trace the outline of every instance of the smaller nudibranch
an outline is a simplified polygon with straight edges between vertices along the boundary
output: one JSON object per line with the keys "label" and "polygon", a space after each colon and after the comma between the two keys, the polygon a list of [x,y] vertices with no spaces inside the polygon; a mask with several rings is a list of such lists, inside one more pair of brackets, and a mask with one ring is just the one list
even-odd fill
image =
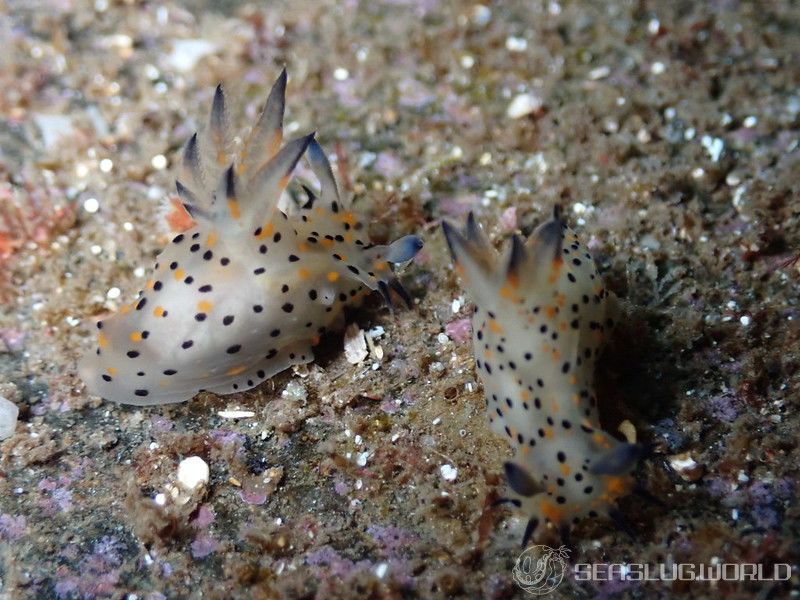
{"label": "smaller nudibranch", "polygon": [[594,517],[613,509],[616,499],[630,492],[633,482],[631,474],[640,454],[639,445],[619,441],[600,428],[594,385],[595,363],[605,336],[614,324],[609,303],[614,300],[606,290],[591,255],[565,223],[557,206],[551,219],[539,226],[525,242],[515,234],[502,261],[470,213],[463,232],[443,221],[443,230],[459,276],[476,305],[472,319],[474,352],[478,375],[483,385],[491,428],[513,446],[515,454],[504,466],[511,497],[506,498],[528,518],[523,545],[531,538],[540,539],[550,525],[563,532],[586,516]]}
{"label": "smaller nudibranch", "polygon": [[[393,292],[410,304],[410,298],[394,275],[392,265],[411,260],[423,245],[419,238],[410,234],[386,246],[370,244],[363,220],[340,195],[328,159],[312,133],[282,145],[286,78],[284,70],[273,86],[259,120],[242,144],[230,132],[222,87],[216,89],[206,136],[193,135],[186,144],[176,188],[180,201],[167,220],[181,230],[158,256],[151,276],[137,300],[108,319],[97,322],[96,345],[79,363],[79,371],[90,392],[117,402],[140,405],[162,404],[185,401],[204,390],[225,394],[250,389],[288,367],[313,360],[313,348],[326,331],[342,327],[344,307],[358,305],[371,290],[377,290],[390,304]],[[277,201],[291,179],[294,168],[305,152],[321,188],[319,196],[306,187],[307,202],[281,211]]]}

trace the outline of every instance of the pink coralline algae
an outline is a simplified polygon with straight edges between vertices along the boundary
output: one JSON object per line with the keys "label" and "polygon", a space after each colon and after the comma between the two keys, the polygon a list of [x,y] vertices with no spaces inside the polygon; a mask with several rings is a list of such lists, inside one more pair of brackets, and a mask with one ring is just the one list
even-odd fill
{"label": "pink coralline algae", "polygon": [[193,521],[193,525],[199,529],[205,529],[215,521],[215,515],[212,508],[209,505],[205,504],[199,508],[197,515]]}
{"label": "pink coralline algae", "polygon": [[66,565],[61,565],[56,569],[57,581],[55,585],[55,592],[58,599],[78,597],[89,599],[114,596],[118,595],[117,584],[120,578],[118,567],[122,562],[121,552],[124,548],[116,538],[106,536],[95,543],[94,551],[81,560],[77,571],[71,571]]}
{"label": "pink coralline algae", "polygon": [[749,517],[758,527],[769,528],[775,528],[779,526],[785,503],[794,496],[795,484],[791,480],[783,479],[771,481],[757,480],[742,488],[731,490],[730,483],[722,479],[713,479],[708,482],[709,493],[713,496],[720,497],[721,502],[724,506],[741,509],[749,509]]}
{"label": "pink coralline algae", "polygon": [[471,318],[467,317],[467,318],[460,319],[449,322],[445,327],[445,332],[448,337],[459,343],[467,342],[470,338],[472,331],[471,322]]}
{"label": "pink coralline algae", "polygon": [[218,542],[208,535],[203,533],[197,536],[191,545],[192,556],[196,559],[204,558],[213,553],[218,547]]}
{"label": "pink coralline algae", "polygon": [[366,531],[381,548],[386,555],[395,555],[401,550],[408,547],[417,539],[415,535],[403,529],[393,526],[370,525]]}
{"label": "pink coralline algae", "polygon": [[7,541],[13,541],[19,539],[26,534],[27,524],[25,517],[21,515],[17,516],[9,514],[0,514],[0,540]]}
{"label": "pink coralline algae", "polygon": [[737,417],[741,403],[733,393],[724,393],[711,398],[707,401],[707,405],[712,415],[721,421],[729,423],[734,421]]}
{"label": "pink coralline algae", "polygon": [[7,352],[20,352],[24,347],[26,333],[16,329],[4,328],[0,330],[0,341]]}
{"label": "pink coralline algae", "polygon": [[[72,491],[64,487],[60,487],[54,480],[47,478],[43,478],[39,483],[37,487],[38,490],[47,494],[40,498],[38,502],[44,512],[51,515],[59,512],[67,512],[73,508],[72,499]],[[66,485],[71,481],[65,481]]]}

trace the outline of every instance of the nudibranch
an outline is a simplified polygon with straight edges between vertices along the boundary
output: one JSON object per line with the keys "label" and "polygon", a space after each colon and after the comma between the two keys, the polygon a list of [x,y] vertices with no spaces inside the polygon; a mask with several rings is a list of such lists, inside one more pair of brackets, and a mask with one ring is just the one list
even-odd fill
{"label": "nudibranch", "polygon": [[[242,144],[230,134],[224,91],[217,87],[205,137],[194,134],[185,145],[177,186],[179,214],[170,221],[186,224],[158,256],[152,275],[138,298],[109,319],[97,322],[96,345],[79,363],[79,373],[91,393],[120,403],[150,405],[186,401],[203,390],[224,394],[250,389],[284,369],[313,360],[312,349],[325,331],[342,326],[344,306],[358,305],[371,290],[378,290],[389,303],[393,292],[410,304],[409,297],[394,275],[393,264],[409,261],[423,245],[417,236],[405,236],[388,245],[370,245],[363,220],[340,196],[328,159],[312,133],[282,145],[286,74],[283,70],[271,90],[261,116]],[[321,188],[318,195],[305,185],[308,200],[281,208],[278,201],[300,159],[305,153]]]}
{"label": "nudibranch", "polygon": [[616,499],[630,492],[633,482],[631,474],[640,454],[638,445],[619,441],[601,429],[593,384],[595,363],[607,332],[614,326],[609,296],[590,254],[563,220],[557,206],[551,219],[540,225],[525,242],[515,234],[502,260],[470,213],[465,229],[461,232],[443,221],[445,235],[460,278],[476,305],[472,319],[475,363],[483,387],[491,428],[514,447],[514,458],[503,466],[511,494],[506,500],[515,505],[528,520],[523,542],[541,538],[549,526],[565,533],[571,525],[588,516],[593,517],[614,509]]}

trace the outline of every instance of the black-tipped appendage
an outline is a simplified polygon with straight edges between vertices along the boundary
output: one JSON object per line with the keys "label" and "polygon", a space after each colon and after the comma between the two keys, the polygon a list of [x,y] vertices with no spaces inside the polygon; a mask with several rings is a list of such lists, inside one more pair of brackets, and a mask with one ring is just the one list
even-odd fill
{"label": "black-tipped appendage", "polygon": [[389,288],[388,284],[382,280],[378,280],[378,289],[384,301],[392,314],[394,311],[394,307]]}
{"label": "black-tipped appendage", "polygon": [[521,547],[526,547],[530,539],[538,526],[539,522],[537,518],[533,517],[528,521],[523,537]]}
{"label": "black-tipped appendage", "polygon": [[307,210],[313,208],[314,203],[317,198],[313,190],[304,184],[300,184],[302,188],[306,194],[307,198],[306,202],[300,207]]}
{"label": "black-tipped appendage", "polygon": [[225,183],[226,197],[229,199],[236,199],[236,179],[235,168],[232,163],[226,171],[225,176]]}
{"label": "black-tipped appendage", "polygon": [[391,289],[395,291],[400,297],[406,305],[409,310],[413,307],[413,302],[411,297],[407,291],[401,283],[398,280],[394,279],[390,281],[390,285]]}

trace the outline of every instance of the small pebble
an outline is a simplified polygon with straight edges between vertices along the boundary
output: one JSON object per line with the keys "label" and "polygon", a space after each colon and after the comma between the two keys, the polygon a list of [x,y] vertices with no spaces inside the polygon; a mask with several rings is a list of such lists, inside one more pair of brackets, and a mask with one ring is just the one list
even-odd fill
{"label": "small pebble", "polygon": [[95,197],[90,197],[84,201],[83,206],[84,210],[88,213],[96,213],[99,209],[99,202]]}
{"label": "small pebble", "polygon": [[674,455],[669,457],[670,466],[677,472],[680,477],[686,481],[695,481],[702,477],[704,471],[704,467],[695,461],[689,452]]}
{"label": "small pebble", "polygon": [[517,119],[533,113],[539,112],[543,105],[541,97],[528,93],[518,95],[512,100],[507,109],[506,113],[509,118]]}
{"label": "small pebble", "polygon": [[6,439],[12,436],[15,430],[19,412],[18,407],[12,402],[1,396],[0,397],[0,440]]}
{"label": "small pebble", "polygon": [[177,478],[180,485],[187,490],[193,490],[200,486],[205,485],[209,481],[210,473],[208,464],[199,456],[192,456],[184,459],[180,462],[178,467]]}
{"label": "small pebble", "polygon": [[456,468],[449,464],[445,464],[440,467],[440,472],[443,478],[448,481],[454,481],[457,477],[458,472]]}

